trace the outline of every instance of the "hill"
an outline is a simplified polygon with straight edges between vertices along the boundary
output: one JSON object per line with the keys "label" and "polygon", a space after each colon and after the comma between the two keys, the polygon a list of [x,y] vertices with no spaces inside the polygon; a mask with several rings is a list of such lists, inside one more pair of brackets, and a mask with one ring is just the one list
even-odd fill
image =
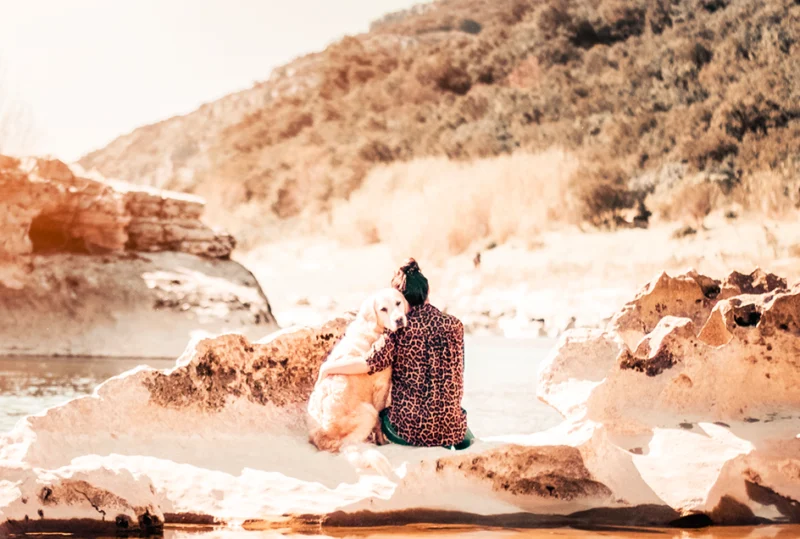
{"label": "hill", "polygon": [[[388,196],[404,186],[379,171],[406,170],[407,162],[434,157],[457,161],[490,160],[513,153],[546,155],[553,147],[566,151],[576,164],[560,182],[571,195],[569,210],[558,215],[546,207],[538,221],[587,221],[596,225],[620,223],[619,210],[638,206],[639,214],[676,218],[687,212],[700,220],[714,206],[734,201],[751,210],[778,214],[800,205],[800,1],[788,0],[442,0],[378,20],[368,33],[348,38],[277,70],[269,80],[189,114],[138,130],[83,158],[80,165],[126,180],[197,193],[209,199],[208,218],[224,224],[246,241],[258,242],[275,231],[274,225],[328,215],[358,190],[380,182]],[[249,241],[247,231],[258,227],[258,234]],[[439,174],[423,181],[435,185]],[[462,169],[443,175],[460,177]]]}

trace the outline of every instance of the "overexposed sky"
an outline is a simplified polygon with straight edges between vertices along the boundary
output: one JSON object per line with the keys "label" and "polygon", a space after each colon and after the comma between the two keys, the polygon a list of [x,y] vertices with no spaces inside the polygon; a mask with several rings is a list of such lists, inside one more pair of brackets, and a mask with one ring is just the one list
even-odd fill
{"label": "overexposed sky", "polygon": [[0,88],[26,103],[34,115],[39,134],[35,142],[15,151],[31,154],[49,154],[71,161],[142,125],[192,111],[202,104],[267,78],[271,69],[305,53],[319,50],[344,35],[366,31],[370,22],[386,13],[422,2],[413,0],[0,0],[0,78]]}

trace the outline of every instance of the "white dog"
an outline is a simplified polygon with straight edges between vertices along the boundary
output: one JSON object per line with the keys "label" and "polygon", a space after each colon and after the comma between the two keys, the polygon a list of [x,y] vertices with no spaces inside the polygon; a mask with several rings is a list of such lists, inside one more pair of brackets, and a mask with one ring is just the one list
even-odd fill
{"label": "white dog", "polygon": [[[319,449],[334,452],[356,447],[366,441],[378,427],[378,413],[388,405],[391,383],[391,368],[372,375],[363,374],[351,375],[330,375],[319,381],[312,392],[308,407],[307,421],[310,442]],[[364,301],[355,319],[347,328],[345,334],[329,355],[325,362],[334,362],[354,356],[365,357],[382,336],[385,330],[394,331],[407,324],[408,303],[400,292],[392,288],[387,288],[374,294]]]}

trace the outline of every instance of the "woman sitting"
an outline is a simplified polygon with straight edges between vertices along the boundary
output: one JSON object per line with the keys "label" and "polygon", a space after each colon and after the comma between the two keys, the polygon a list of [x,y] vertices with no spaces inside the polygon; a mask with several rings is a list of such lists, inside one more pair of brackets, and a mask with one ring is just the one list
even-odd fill
{"label": "woman sitting", "polygon": [[392,442],[403,445],[430,447],[441,446],[463,450],[472,444],[474,437],[468,428],[466,411],[462,408],[464,359],[464,325],[454,316],[443,313],[428,302],[429,285],[414,259],[410,259],[396,272],[391,285],[404,294],[410,306],[407,326],[387,336],[384,347],[373,349],[368,356],[331,364],[325,363],[320,373],[320,377],[338,374],[373,374],[392,366],[391,406],[381,412],[380,417],[383,434]]}

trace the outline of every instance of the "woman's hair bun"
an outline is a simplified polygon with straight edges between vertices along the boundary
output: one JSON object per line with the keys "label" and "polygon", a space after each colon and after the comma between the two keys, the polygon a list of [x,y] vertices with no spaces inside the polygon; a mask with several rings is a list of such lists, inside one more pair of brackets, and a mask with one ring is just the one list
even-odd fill
{"label": "woman's hair bun", "polygon": [[400,269],[404,274],[409,275],[421,272],[418,264],[414,258],[409,258],[405,263]]}
{"label": "woman's hair bun", "polygon": [[415,259],[409,258],[395,273],[391,283],[392,287],[399,291],[404,295],[410,306],[418,306],[424,304],[428,296],[429,289],[429,285],[427,280],[421,272],[418,264]]}

